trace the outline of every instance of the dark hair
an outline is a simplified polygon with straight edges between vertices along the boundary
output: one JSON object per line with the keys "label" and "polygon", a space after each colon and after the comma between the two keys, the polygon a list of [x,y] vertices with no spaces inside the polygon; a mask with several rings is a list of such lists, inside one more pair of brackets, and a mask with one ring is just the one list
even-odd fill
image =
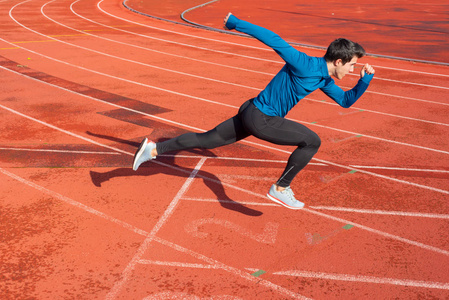
{"label": "dark hair", "polygon": [[358,59],[359,58],[363,57],[366,53],[362,46],[356,43],[344,38],[338,38],[330,44],[324,57],[327,62],[332,62],[341,59],[343,64],[350,62],[355,55]]}

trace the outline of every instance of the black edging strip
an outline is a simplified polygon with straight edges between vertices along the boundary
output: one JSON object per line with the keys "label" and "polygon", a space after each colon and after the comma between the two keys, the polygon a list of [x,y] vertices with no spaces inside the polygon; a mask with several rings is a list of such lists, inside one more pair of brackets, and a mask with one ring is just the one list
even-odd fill
{"label": "black edging strip", "polygon": [[[127,9],[135,13],[148,17],[167,22],[190,27],[195,28],[203,29],[216,32],[238,36],[250,38],[254,38],[246,34],[243,34],[221,29],[218,29],[200,24],[196,23],[185,18],[184,16],[186,13],[198,8],[199,8],[220,0],[213,0],[209,2],[188,9],[181,13],[180,18],[186,23],[174,21],[151,15],[138,11],[128,6],[126,3],[129,0],[123,0],[122,5]],[[398,60],[430,64],[440,65],[445,66],[449,66],[449,63],[439,62],[408,58],[377,54],[370,53],[366,53],[367,56],[383,58]],[[287,41],[289,44],[302,47],[317,49],[326,51],[327,47],[305,44],[295,42],[291,42]]]}

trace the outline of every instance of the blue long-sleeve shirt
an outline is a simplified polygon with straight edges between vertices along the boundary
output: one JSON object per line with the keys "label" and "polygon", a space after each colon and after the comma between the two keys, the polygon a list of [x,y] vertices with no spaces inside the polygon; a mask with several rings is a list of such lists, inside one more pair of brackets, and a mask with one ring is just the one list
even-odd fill
{"label": "blue long-sleeve shirt", "polygon": [[367,74],[359,80],[354,88],[346,92],[336,85],[334,80],[330,77],[326,62],[324,57],[312,57],[294,48],[285,41],[278,35],[271,31],[264,28],[239,19],[231,14],[226,24],[227,29],[234,29],[254,37],[268,46],[275,50],[286,63],[284,66],[265,88],[254,100],[254,105],[260,110],[267,115],[284,117],[298,102],[316,89],[320,89],[327,95],[342,107],[349,107],[358,100],[367,88],[374,74]]}

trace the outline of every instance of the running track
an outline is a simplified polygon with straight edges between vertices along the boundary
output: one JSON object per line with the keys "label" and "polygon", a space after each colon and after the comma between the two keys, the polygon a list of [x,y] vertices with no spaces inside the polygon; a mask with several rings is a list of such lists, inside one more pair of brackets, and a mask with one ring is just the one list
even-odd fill
{"label": "running track", "polygon": [[[2,92],[0,103],[0,183],[1,189],[0,298],[5,299],[31,298],[122,299],[271,299],[304,298],[324,299],[449,298],[449,225],[448,66],[369,57],[362,59],[376,66],[376,76],[366,94],[350,109],[341,109],[318,91],[303,100],[287,117],[305,124],[318,133],[324,143],[313,161],[296,179],[292,188],[307,205],[302,211],[290,211],[271,203],[263,196],[280,173],[292,148],[268,144],[254,138],[211,151],[189,151],[163,156],[134,172],[130,168],[133,153],[144,135],[156,141],[190,131],[204,131],[233,115],[241,103],[257,94],[283,65],[277,56],[255,40],[157,20],[130,12],[115,0],[1,1],[0,67]],[[226,8],[223,3],[207,8],[212,20],[223,18]],[[355,85],[357,73],[338,83],[345,88]],[[201,4],[197,1],[183,1],[174,11]],[[205,25],[219,27],[198,17],[198,10],[189,17]],[[324,55],[321,49],[297,48],[311,55]],[[238,16],[238,8],[231,0],[229,5]]]}

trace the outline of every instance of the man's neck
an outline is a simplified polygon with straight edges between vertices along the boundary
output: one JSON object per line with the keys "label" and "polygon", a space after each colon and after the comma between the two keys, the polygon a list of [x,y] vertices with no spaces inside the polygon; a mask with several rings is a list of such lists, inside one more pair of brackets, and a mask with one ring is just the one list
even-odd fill
{"label": "man's neck", "polygon": [[333,62],[326,62],[328,71],[329,72],[329,76],[333,76],[335,72],[335,66]]}

